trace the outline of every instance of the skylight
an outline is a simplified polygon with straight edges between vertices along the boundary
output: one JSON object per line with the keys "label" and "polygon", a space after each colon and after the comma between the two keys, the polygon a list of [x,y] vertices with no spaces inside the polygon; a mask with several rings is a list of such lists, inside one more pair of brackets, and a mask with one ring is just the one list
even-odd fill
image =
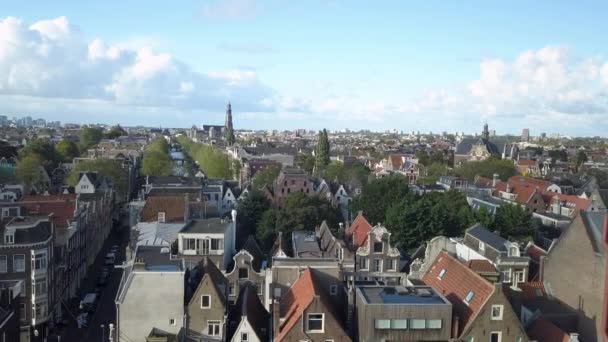
{"label": "skylight", "polygon": [[442,269],[439,274],[438,277],[440,279],[442,279],[446,272],[446,269]]}
{"label": "skylight", "polygon": [[470,290],[464,300],[465,303],[468,304],[469,304],[473,297],[474,297],[474,293],[471,289],[471,292]]}

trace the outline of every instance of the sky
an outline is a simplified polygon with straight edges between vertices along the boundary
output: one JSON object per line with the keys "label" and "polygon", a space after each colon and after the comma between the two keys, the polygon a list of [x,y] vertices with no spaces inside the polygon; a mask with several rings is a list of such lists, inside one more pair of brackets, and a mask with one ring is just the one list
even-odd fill
{"label": "sky", "polygon": [[22,0],[3,3],[0,9],[0,114],[19,117],[27,115],[65,122],[180,127],[205,124],[223,124],[226,103],[231,101],[235,128],[247,129],[357,129],[448,132],[479,132],[485,121],[499,134],[518,133],[529,127],[533,136],[542,132],[583,136],[606,135],[608,123],[608,11],[607,1],[474,1],[330,0],[68,1],[36,1]]}

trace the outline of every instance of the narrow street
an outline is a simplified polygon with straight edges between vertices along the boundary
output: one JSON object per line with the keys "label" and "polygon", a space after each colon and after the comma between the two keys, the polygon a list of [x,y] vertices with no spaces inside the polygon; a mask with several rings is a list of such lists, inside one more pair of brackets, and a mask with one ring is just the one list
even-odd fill
{"label": "narrow street", "polygon": [[[69,325],[63,329],[61,336],[61,341],[71,342],[92,341],[108,341],[108,323],[115,323],[116,317],[116,309],[114,301],[120,282],[122,274],[122,268],[111,268],[106,285],[101,287],[101,291],[98,297],[95,310],[92,314],[89,314],[88,327],[78,328],[77,323],[71,314],[67,314],[71,319]],[[129,231],[128,227],[123,219],[121,227],[112,231],[89,271],[83,283],[79,298],[72,303],[71,308],[72,314],[77,317],[80,313],[78,306],[79,301],[86,293],[94,293],[97,287],[97,280],[103,269],[105,256],[109,252],[113,245],[118,245],[119,249],[116,255],[116,260],[115,265],[121,265],[125,259],[125,249],[128,243]],[[101,327],[102,323],[104,326],[103,337]]]}

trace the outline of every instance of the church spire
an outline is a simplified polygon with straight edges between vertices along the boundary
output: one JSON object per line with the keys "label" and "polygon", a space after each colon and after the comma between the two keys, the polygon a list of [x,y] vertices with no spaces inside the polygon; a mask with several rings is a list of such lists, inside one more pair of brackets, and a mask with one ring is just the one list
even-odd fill
{"label": "church spire", "polygon": [[234,144],[235,143],[235,139],[232,120],[232,115],[231,104],[232,103],[228,102],[226,113],[224,132],[224,137],[226,142],[229,146]]}

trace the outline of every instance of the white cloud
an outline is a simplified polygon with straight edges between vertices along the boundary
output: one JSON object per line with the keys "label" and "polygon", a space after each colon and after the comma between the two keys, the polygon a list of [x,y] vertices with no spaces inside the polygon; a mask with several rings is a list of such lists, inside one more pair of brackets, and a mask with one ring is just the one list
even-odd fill
{"label": "white cloud", "polygon": [[254,70],[237,70],[197,72],[169,54],[155,51],[148,47],[119,44],[109,44],[100,39],[86,41],[75,27],[71,25],[65,17],[40,21],[29,25],[18,19],[9,17],[0,20],[0,95],[13,95],[43,98],[84,99],[101,100],[120,105],[169,107],[182,110],[216,110],[223,107],[225,102],[231,99],[239,105],[242,110],[257,111],[263,109],[262,100],[273,95],[270,88],[260,83]]}

